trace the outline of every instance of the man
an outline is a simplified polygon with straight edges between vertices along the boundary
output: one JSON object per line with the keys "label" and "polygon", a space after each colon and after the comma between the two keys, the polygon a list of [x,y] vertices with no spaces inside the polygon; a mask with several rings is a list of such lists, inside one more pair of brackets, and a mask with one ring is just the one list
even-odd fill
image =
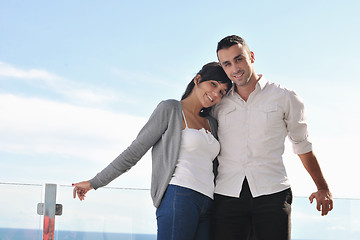
{"label": "man", "polygon": [[234,83],[233,88],[213,110],[213,115],[218,119],[219,125],[218,135],[221,146],[221,152],[218,158],[219,162],[215,193],[213,236],[215,240],[233,240],[250,239],[250,234],[256,239],[276,240],[291,239],[291,229],[290,218],[292,198],[292,193],[282,158],[285,138],[288,136],[293,146],[294,153],[298,155],[317,187],[318,191],[310,195],[310,203],[315,198],[317,202],[317,209],[325,216],[333,207],[332,197],[317,160],[312,150],[312,146],[308,139],[307,126],[304,120],[304,109],[303,104],[295,93],[280,86],[267,81],[263,75],[256,74],[253,64],[255,60],[254,53],[250,51],[246,43],[241,37],[233,35],[224,38],[218,43],[217,54],[220,63],[228,76]]}

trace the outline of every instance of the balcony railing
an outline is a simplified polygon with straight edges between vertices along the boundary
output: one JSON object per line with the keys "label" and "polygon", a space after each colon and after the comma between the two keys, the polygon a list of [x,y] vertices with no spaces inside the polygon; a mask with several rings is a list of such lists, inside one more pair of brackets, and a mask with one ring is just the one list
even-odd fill
{"label": "balcony railing", "polygon": [[[156,239],[156,226],[155,209],[150,198],[149,189],[107,187],[94,191],[89,192],[85,201],[81,201],[72,198],[72,185],[56,185],[56,203],[62,205],[62,214],[55,216],[54,238],[43,233],[50,230],[44,230],[47,212],[39,215],[38,203],[44,204],[46,184],[0,183],[1,198],[0,203],[0,240],[39,240],[43,239],[92,240],[110,240],[114,239],[149,240]],[[333,239],[345,239],[350,240],[360,239],[360,199],[354,199],[334,198],[334,210],[325,217],[321,217],[314,204],[310,206],[308,198],[302,197],[295,197],[292,207],[292,239],[296,240]]]}

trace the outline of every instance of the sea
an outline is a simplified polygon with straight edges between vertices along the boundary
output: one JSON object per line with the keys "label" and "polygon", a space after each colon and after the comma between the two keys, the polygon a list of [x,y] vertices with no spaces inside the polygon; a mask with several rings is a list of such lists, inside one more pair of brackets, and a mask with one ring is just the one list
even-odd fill
{"label": "sea", "polygon": [[[69,231],[57,230],[59,231],[55,231],[54,240],[156,240],[156,235],[152,234],[145,234],[123,233],[94,232]],[[34,229],[7,228],[0,228],[0,240],[42,240],[42,230]]]}
{"label": "sea", "polygon": [[[156,235],[152,234],[144,234],[122,233],[117,233],[95,232],[68,231],[59,230],[55,232],[54,240],[156,240]],[[0,240],[42,240],[42,230],[32,229],[7,228],[0,228]],[[291,239],[294,240],[312,240],[310,239]]]}

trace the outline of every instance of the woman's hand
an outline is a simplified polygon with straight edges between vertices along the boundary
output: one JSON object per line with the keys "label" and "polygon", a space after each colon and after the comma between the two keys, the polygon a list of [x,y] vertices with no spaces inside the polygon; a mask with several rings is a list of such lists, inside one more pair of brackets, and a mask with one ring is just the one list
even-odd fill
{"label": "woman's hand", "polygon": [[82,181],[84,182],[80,182],[72,185],[74,186],[73,193],[73,198],[76,198],[76,194],[78,197],[81,201],[85,199],[86,195],[86,194],[89,190],[93,189],[93,188],[90,183],[90,181]]}

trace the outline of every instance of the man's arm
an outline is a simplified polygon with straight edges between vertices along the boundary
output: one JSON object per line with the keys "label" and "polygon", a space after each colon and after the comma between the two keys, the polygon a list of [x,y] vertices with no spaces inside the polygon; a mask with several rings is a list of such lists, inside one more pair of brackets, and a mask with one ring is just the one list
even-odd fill
{"label": "man's arm", "polygon": [[312,178],[317,187],[318,191],[311,194],[309,198],[312,204],[314,197],[317,202],[317,210],[322,212],[322,216],[328,215],[326,214],[333,209],[333,204],[332,195],[329,189],[325,179],[323,175],[319,164],[313,152],[312,151],[304,154],[298,154],[298,155],[302,162],[305,168],[308,172]]}

